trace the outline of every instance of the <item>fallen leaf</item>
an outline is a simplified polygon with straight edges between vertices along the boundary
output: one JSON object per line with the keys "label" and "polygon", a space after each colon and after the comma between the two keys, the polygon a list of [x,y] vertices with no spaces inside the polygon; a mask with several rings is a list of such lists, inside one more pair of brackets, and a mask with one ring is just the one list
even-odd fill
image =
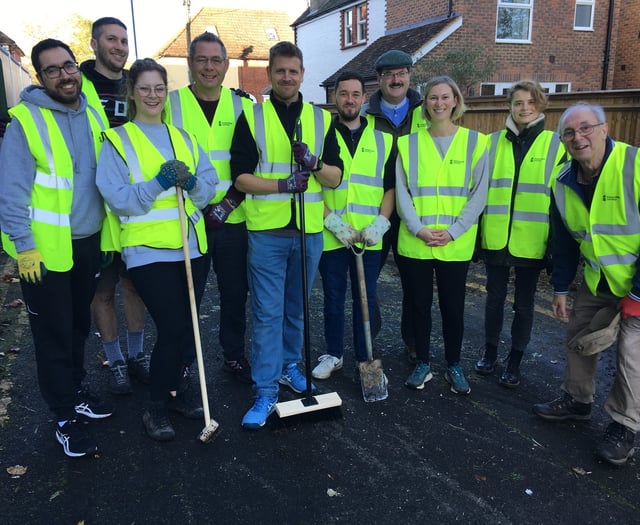
{"label": "fallen leaf", "polygon": [[8,350],[10,352],[8,353],[12,353],[16,354],[20,352],[20,348],[18,347],[13,347]]}
{"label": "fallen leaf", "polygon": [[331,488],[328,489],[327,490],[327,495],[330,497],[340,497],[343,495]]}
{"label": "fallen leaf", "polygon": [[18,298],[11,302],[6,306],[11,307],[16,307],[24,305],[24,301],[23,300]]}
{"label": "fallen leaf", "polygon": [[9,274],[5,274],[4,276],[3,274],[2,281],[4,282],[11,283],[15,283],[19,282],[19,280],[15,275]]}
{"label": "fallen leaf", "polygon": [[62,491],[56,491],[50,496],[49,501],[51,501],[53,500],[62,494]]}
{"label": "fallen leaf", "polygon": [[533,495],[533,491],[531,489],[527,489],[526,488],[525,493],[530,496]]}
{"label": "fallen leaf", "polygon": [[478,481],[485,481],[487,480],[486,476],[481,475],[479,474],[475,474],[475,479]]}
{"label": "fallen leaf", "polygon": [[19,476],[17,477],[24,475],[27,471],[27,467],[26,467],[19,465],[15,465],[13,466],[7,467],[7,471],[9,475],[14,476]]}
{"label": "fallen leaf", "polygon": [[582,476],[591,474],[593,472],[587,471],[581,467],[573,467],[572,470],[577,474]]}

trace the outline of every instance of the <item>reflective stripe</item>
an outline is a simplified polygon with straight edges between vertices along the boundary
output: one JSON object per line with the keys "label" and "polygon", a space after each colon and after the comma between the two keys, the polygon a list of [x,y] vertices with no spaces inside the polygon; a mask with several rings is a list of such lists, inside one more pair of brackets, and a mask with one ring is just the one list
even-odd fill
{"label": "reflective stripe", "polygon": [[379,214],[380,208],[379,206],[370,206],[359,204],[353,203],[349,203],[347,206],[348,211],[352,213],[356,213],[371,216],[376,216]]}
{"label": "reflective stripe", "polygon": [[[25,107],[27,107],[34,121],[47,158],[47,163],[52,176],[56,176],[56,172],[51,143],[51,138],[43,115],[37,106],[30,103],[24,103]],[[53,188],[58,186],[49,186]]]}
{"label": "reflective stripe", "polygon": [[37,221],[43,223],[55,226],[66,227],[70,227],[70,216],[66,214],[62,214],[40,209],[30,207],[30,217],[33,221]]}
{"label": "reflective stripe", "polygon": [[123,146],[128,169],[129,169],[130,177],[137,183],[145,182],[145,178],[143,174],[139,159],[130,137],[126,130],[121,126],[112,129],[119,136],[122,142]]}
{"label": "reflective stripe", "polygon": [[180,101],[180,94],[179,90],[174,90],[169,93],[169,101],[171,109],[171,124],[179,128],[183,128],[184,126],[183,122],[182,107]]}
{"label": "reflective stripe", "polygon": [[60,177],[55,175],[51,175],[38,170],[36,173],[34,180],[34,183],[49,188],[55,189],[72,190],[73,188],[73,184],[72,180],[65,177]]}
{"label": "reflective stripe", "polygon": [[530,222],[544,223],[544,224],[548,223],[549,217],[548,213],[532,212],[524,212],[514,211],[513,216],[513,220],[518,220]]}

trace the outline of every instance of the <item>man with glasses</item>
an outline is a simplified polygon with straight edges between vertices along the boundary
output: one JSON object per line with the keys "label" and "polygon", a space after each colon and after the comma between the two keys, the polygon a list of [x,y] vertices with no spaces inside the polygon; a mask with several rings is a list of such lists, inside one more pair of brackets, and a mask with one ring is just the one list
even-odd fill
{"label": "man with glasses", "polygon": [[[104,252],[100,276],[91,309],[96,326],[100,334],[104,353],[110,368],[109,389],[112,394],[127,394],[131,392],[130,375],[144,383],[149,383],[150,356],[143,351],[145,314],[145,307],[132,282],[121,259],[118,246],[114,244],[103,245],[108,251]],[[104,17],[95,21],[92,26],[91,47],[95,54],[95,60],[87,60],[81,64],[80,69],[83,76],[82,89],[90,106],[97,110],[102,117],[105,126],[112,127],[119,126],[127,121],[127,106],[125,97],[127,72],[124,68],[129,54],[127,28],[118,18]],[[123,355],[120,344],[115,297],[117,283],[120,283],[125,318],[127,326],[127,360]],[[106,226],[102,239],[109,241],[112,237],[110,229]],[[116,223],[111,228],[120,228]]]}
{"label": "man with glasses", "polygon": [[95,172],[103,125],[99,114],[87,105],[86,97],[81,93],[82,79],[73,54],[67,44],[52,38],[37,43],[31,54],[31,60],[41,86],[32,85],[22,90],[20,103],[9,111],[13,119],[7,130],[0,154],[0,223],[4,250],[17,260],[22,289],[34,342],[39,387],[42,395],[56,419],[56,438],[68,456],[75,457],[94,453],[98,447],[77,418],[79,414],[94,419],[109,417],[113,409],[81,385],[86,373],[84,367],[84,346],[91,324],[90,307],[100,266],[100,232],[105,214],[103,201],[95,184]]}
{"label": "man with glasses", "polygon": [[[394,137],[393,149],[395,153],[397,137],[411,133],[427,126],[422,116],[421,95],[410,87],[411,76],[412,56],[401,50],[391,50],[382,54],[375,62],[375,67],[378,77],[379,88],[362,107],[362,113],[377,130],[389,133]],[[414,341],[410,332],[412,324],[410,306],[404,301],[407,294],[403,293],[401,320],[401,334],[406,347],[407,358],[411,364],[415,364],[417,360]],[[398,233],[400,218],[394,210],[390,218],[390,230],[384,235],[380,263],[380,271],[384,265],[390,248],[396,253]],[[374,317],[372,321],[374,338],[381,326],[381,318],[378,302],[376,298]],[[403,268],[398,266],[401,282],[404,290]]]}
{"label": "man with glasses", "polygon": [[[220,295],[220,317],[219,340],[223,353],[223,369],[242,382],[252,384],[250,364],[245,356],[246,306],[248,291],[246,264],[247,256],[247,233],[243,201],[246,196],[231,183],[230,155],[229,151],[237,120],[243,110],[251,110],[252,103],[250,99],[222,86],[229,64],[226,48],[219,37],[209,32],[204,32],[191,41],[187,60],[193,84],[170,92],[166,110],[166,121],[193,133],[216,169],[220,181],[215,197],[205,211],[208,246],[206,269],[207,274],[212,264],[216,273],[218,290]],[[189,367],[196,355],[185,355],[183,364]]]}
{"label": "man with glasses", "polygon": [[[635,434],[640,427],[640,280],[640,157],[638,149],[610,138],[604,112],[600,106],[581,103],[566,109],[559,121],[559,133],[571,160],[558,167],[553,180],[554,201],[552,205],[553,253],[554,268],[551,278],[554,289],[552,306],[554,315],[559,319],[568,320],[567,341],[587,329],[595,314],[605,308],[619,309],[622,317],[617,342],[617,372],[604,408],[612,419],[596,452],[599,457],[615,465],[622,465],[633,455]],[[565,371],[561,397],[550,402],[535,405],[533,411],[542,418],[551,421],[589,420],[595,392],[595,376],[599,354],[583,355],[567,347]],[[569,287],[575,277],[580,256],[584,258],[584,278],[578,290],[571,309],[566,305]]]}

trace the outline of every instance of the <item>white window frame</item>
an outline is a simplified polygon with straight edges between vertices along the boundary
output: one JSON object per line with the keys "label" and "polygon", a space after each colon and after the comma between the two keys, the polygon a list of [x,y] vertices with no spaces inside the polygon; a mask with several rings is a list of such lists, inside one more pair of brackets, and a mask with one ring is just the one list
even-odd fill
{"label": "white window frame", "polygon": [[[496,32],[495,34],[496,42],[507,43],[531,43],[532,28],[533,18],[534,0],[520,0],[528,3],[516,3],[518,0],[498,0],[497,4],[496,19]],[[498,33],[500,17],[500,12],[502,9],[523,10],[528,10],[529,15],[528,28],[528,33],[526,38],[499,38]]]}
{"label": "white window frame", "polygon": [[[577,31],[593,31],[594,16],[595,8],[595,0],[576,0],[575,5],[574,20],[574,24],[573,29]],[[586,6],[590,7],[590,14],[591,14],[589,26],[580,26],[576,25],[578,10],[579,7],[584,7]]]}
{"label": "white window frame", "polygon": [[[558,81],[560,82],[540,82],[541,87],[547,90],[549,94],[560,93],[565,93],[573,91],[571,82]],[[481,82],[480,93],[482,92],[482,86],[494,86],[494,96],[502,96],[517,82]],[[486,96],[492,96],[491,94]]]}
{"label": "white window frame", "polygon": [[347,48],[367,43],[367,2],[361,2],[342,10],[343,38],[342,48]]}

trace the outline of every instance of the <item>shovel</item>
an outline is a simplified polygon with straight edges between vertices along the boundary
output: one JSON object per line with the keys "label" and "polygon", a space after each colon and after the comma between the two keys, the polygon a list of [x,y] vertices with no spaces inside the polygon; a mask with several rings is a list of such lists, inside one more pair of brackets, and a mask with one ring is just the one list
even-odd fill
{"label": "shovel", "polygon": [[363,260],[363,256],[365,249],[364,244],[361,250],[354,245],[351,249],[355,256],[363,323],[366,350],[367,354],[367,361],[359,362],[358,365],[364,401],[369,402],[381,401],[388,397],[388,392],[387,387],[388,381],[384,373],[380,359],[373,359],[373,355],[369,312]]}

